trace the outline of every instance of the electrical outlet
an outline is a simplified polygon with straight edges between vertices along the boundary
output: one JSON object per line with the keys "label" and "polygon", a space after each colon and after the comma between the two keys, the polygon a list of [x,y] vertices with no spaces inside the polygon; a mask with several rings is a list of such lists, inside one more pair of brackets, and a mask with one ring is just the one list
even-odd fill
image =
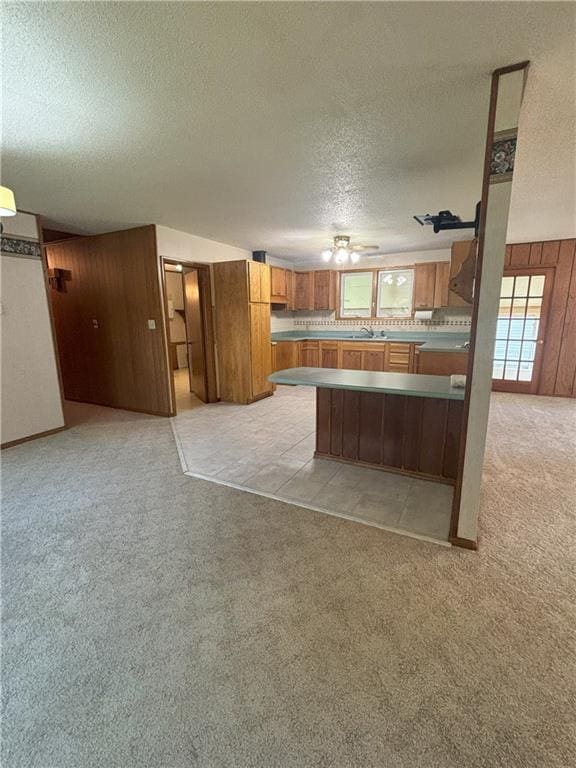
{"label": "electrical outlet", "polygon": [[92,324],[95,329],[99,328],[99,323],[97,319],[92,319]]}
{"label": "electrical outlet", "polygon": [[156,323],[154,319],[148,319],[148,329],[153,330],[157,329],[156,328]]}

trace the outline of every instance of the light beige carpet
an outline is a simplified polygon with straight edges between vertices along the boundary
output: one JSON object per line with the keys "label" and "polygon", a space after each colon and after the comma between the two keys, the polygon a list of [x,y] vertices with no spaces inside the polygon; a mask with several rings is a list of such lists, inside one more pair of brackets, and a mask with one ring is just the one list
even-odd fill
{"label": "light beige carpet", "polygon": [[168,421],[87,406],[75,406],[75,426],[66,432],[3,452],[3,765],[12,768],[260,767],[457,768],[568,768],[576,763],[574,702],[576,697],[574,582],[575,562],[574,403],[568,400],[496,395],[492,414],[483,501],[481,550],[477,553],[445,549],[181,475]]}

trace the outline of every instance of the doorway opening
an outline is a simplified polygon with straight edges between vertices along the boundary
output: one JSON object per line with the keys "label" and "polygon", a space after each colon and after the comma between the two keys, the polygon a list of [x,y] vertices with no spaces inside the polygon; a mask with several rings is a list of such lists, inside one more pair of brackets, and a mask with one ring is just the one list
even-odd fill
{"label": "doorway opening", "polygon": [[208,265],[184,264],[163,258],[164,287],[166,310],[168,343],[174,407],[175,413],[195,408],[218,399],[217,394],[211,298],[210,271]]}

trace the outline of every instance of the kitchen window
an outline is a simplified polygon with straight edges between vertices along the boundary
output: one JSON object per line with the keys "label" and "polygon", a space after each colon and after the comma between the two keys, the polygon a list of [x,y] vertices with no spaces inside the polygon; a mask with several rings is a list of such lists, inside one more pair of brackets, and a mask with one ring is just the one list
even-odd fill
{"label": "kitchen window", "polygon": [[379,270],[340,272],[340,298],[339,317],[344,318],[398,318],[411,317],[413,304],[414,272],[413,268],[394,268]]}
{"label": "kitchen window", "polygon": [[349,317],[370,318],[372,314],[373,276],[372,270],[365,272],[342,272],[340,278],[340,317]]}
{"label": "kitchen window", "polygon": [[376,317],[382,317],[395,318],[410,317],[412,313],[414,269],[392,269],[378,271],[377,308]]}

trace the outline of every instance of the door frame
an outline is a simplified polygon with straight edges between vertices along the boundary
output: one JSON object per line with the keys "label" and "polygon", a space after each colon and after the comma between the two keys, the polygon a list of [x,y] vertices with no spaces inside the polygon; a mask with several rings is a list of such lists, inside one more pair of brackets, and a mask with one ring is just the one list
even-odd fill
{"label": "door frame", "polygon": [[508,266],[504,268],[503,277],[529,276],[536,275],[545,275],[545,280],[540,319],[536,344],[536,352],[534,360],[533,375],[530,382],[524,382],[492,379],[492,390],[521,394],[537,394],[539,386],[546,339],[546,334],[549,318],[549,314],[556,270],[554,266],[539,266],[535,265],[531,267],[520,267]]}
{"label": "door frame", "polygon": [[[166,320],[166,336],[167,348],[169,343],[169,332],[168,303],[166,285],[166,274],[165,265],[181,265],[185,271],[197,270],[198,276],[202,322],[202,329],[204,340],[205,372],[207,403],[219,401],[217,380],[215,339],[213,315],[211,270],[209,264],[188,261],[169,258],[161,256],[161,262],[162,282],[164,305]],[[170,383],[172,398],[172,416],[176,415],[176,399],[174,381],[174,377],[170,369]],[[187,354],[188,352],[188,338],[187,340]]]}

